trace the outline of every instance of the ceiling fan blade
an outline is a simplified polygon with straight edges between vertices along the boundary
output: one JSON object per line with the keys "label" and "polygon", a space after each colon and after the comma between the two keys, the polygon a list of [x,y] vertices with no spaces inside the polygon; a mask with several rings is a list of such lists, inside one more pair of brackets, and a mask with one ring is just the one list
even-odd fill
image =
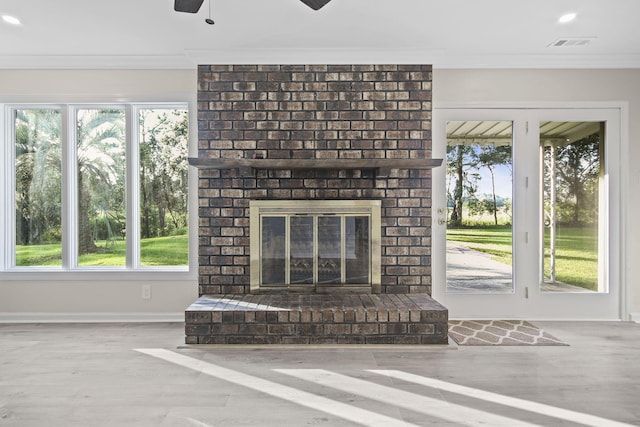
{"label": "ceiling fan blade", "polygon": [[303,3],[315,10],[318,10],[327,4],[330,0],[301,0]]}
{"label": "ceiling fan blade", "polygon": [[175,0],[174,6],[174,10],[180,12],[193,13],[197,13],[204,1],[205,0]]}

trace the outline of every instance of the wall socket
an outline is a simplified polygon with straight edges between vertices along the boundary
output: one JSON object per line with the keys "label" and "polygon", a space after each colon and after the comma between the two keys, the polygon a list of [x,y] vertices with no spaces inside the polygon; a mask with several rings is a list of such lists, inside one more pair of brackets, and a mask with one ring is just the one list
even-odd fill
{"label": "wall socket", "polygon": [[141,288],[141,295],[142,299],[146,299],[147,300],[151,299],[151,285],[142,285]]}

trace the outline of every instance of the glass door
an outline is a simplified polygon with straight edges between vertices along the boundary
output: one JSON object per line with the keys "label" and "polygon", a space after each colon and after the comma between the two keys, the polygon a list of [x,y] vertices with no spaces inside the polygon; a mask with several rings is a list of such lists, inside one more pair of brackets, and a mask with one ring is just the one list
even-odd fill
{"label": "glass door", "polygon": [[433,171],[433,296],[450,309],[451,318],[531,318],[620,319],[619,286],[619,238],[611,238],[619,234],[620,115],[617,109],[576,109],[564,110],[534,109],[511,110],[491,109],[487,110],[437,110],[435,115],[433,157],[444,157],[446,166]]}
{"label": "glass door", "polygon": [[440,213],[445,218],[446,232],[446,292],[468,294],[486,293],[497,294],[509,294],[514,293],[512,253],[512,229],[513,123],[509,121],[481,120],[458,121],[454,120],[446,122],[446,212],[442,209]]}
{"label": "glass door", "polygon": [[622,163],[620,110],[616,109],[544,109],[531,111],[529,143],[538,147],[537,163],[539,173],[536,184],[539,217],[535,225],[539,281],[526,285],[532,312],[555,318],[598,319],[621,319],[621,246],[624,239],[621,227],[621,173]]}
{"label": "glass door", "polygon": [[606,142],[605,122],[546,121],[539,124],[540,151],[542,170],[542,194],[543,216],[542,233],[543,279],[540,283],[542,292],[607,292],[607,283],[604,276],[604,251],[600,250],[606,242],[606,234],[601,227],[606,221],[606,186],[605,161]]}

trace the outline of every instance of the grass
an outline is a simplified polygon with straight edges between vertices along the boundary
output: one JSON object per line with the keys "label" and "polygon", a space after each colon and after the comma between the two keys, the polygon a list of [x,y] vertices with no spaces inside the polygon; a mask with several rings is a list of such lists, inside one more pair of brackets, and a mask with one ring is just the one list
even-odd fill
{"label": "grass", "polygon": [[[556,280],[562,282],[571,284],[595,291],[598,291],[598,241],[596,233],[598,231],[590,228],[560,228],[557,233],[556,240]],[[549,272],[550,257],[547,250],[545,253],[545,275],[548,276]],[[545,248],[549,248],[549,232],[545,233]]]}
{"label": "grass", "polygon": [[185,235],[167,237],[144,239],[141,242],[141,264],[144,266],[169,266],[188,265],[188,236]]}
{"label": "grass", "polygon": [[53,244],[31,245],[16,245],[16,266],[62,266],[61,249],[61,243],[55,243]]}
{"label": "grass", "polygon": [[[592,228],[559,228],[556,242],[556,277],[557,281],[582,287],[596,292],[598,288],[598,258],[597,237]],[[466,247],[492,255],[493,259],[506,264],[512,264],[512,232],[510,227],[498,227],[496,228],[470,228],[448,229],[447,234],[447,240],[458,242]],[[549,264],[550,258],[546,249],[544,262],[545,276],[549,275]],[[545,248],[549,248],[549,235],[547,230],[545,237]]]}
{"label": "grass", "polygon": [[98,248],[98,251],[93,253],[82,255],[78,258],[78,265],[83,267],[116,266],[122,267],[126,265],[126,242],[123,240],[114,240],[112,241],[96,241],[95,243]]}
{"label": "grass", "polygon": [[[141,265],[146,266],[181,266],[188,265],[188,235],[183,235],[176,236],[141,239]],[[16,245],[16,265],[21,266],[61,266],[61,244],[28,245]],[[82,267],[109,266],[126,266],[126,250],[125,241],[119,240],[115,241],[96,241],[99,251],[94,253],[80,256],[77,263]]]}

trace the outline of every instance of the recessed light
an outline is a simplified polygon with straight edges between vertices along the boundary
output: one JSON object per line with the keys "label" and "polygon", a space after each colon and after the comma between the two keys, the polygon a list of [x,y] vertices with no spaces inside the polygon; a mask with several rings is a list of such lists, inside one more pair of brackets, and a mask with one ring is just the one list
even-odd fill
{"label": "recessed light", "polygon": [[567,13],[563,15],[558,19],[558,23],[563,23],[561,24],[572,22],[577,16],[577,14],[572,12],[573,13]]}
{"label": "recessed light", "polygon": [[2,15],[2,20],[7,23],[16,26],[21,25],[21,21],[17,18],[13,16],[9,15]]}

